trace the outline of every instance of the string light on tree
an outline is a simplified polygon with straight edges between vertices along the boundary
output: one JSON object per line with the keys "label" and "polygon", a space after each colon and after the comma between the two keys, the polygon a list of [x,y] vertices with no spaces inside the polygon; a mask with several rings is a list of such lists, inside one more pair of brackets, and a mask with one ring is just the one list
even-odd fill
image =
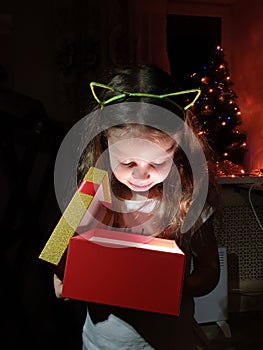
{"label": "string light on tree", "polygon": [[213,51],[209,62],[204,62],[205,64],[201,69],[191,75],[191,79],[195,86],[201,88],[201,95],[194,107],[194,112],[201,123],[205,134],[212,149],[214,150],[218,163],[227,161],[234,164],[239,165],[239,171],[243,170],[241,166],[246,150],[246,134],[241,130],[237,130],[241,125],[241,113],[236,102],[237,96],[232,88],[233,84],[227,63],[224,56],[224,52],[221,46],[217,46]]}

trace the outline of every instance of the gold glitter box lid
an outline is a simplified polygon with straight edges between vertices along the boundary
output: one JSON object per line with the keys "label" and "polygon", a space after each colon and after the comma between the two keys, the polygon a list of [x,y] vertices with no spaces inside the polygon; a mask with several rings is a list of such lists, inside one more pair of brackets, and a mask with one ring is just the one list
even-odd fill
{"label": "gold glitter box lid", "polygon": [[68,246],[70,238],[75,234],[76,230],[80,233],[81,227],[87,229],[93,225],[96,221],[94,218],[94,213],[97,207],[97,202],[100,201],[111,203],[111,197],[108,176],[106,171],[91,166],[88,171],[64,212],[39,256],[39,258],[54,265],[58,265]]}

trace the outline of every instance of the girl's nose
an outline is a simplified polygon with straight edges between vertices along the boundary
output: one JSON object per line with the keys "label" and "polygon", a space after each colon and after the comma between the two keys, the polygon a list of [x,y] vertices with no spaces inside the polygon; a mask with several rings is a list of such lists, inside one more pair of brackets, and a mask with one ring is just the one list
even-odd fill
{"label": "girl's nose", "polygon": [[148,167],[149,166],[142,166],[136,165],[138,166],[134,166],[132,171],[132,175],[134,179],[146,180],[150,178],[150,173]]}

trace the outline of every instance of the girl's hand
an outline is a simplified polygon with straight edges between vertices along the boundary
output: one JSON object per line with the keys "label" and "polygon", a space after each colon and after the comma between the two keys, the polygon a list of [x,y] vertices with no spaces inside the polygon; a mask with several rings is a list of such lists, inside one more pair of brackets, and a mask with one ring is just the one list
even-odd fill
{"label": "girl's hand", "polygon": [[62,282],[57,276],[58,275],[54,274],[54,279],[53,277],[54,284],[55,294],[57,298],[61,298],[62,292],[63,283]]}

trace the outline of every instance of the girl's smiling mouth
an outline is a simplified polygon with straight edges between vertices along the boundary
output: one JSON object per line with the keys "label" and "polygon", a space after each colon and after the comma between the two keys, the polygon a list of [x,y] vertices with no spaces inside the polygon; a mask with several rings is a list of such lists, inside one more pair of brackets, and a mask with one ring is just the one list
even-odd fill
{"label": "girl's smiling mouth", "polygon": [[133,187],[134,189],[141,190],[145,190],[151,188],[151,187],[153,183],[146,184],[144,185],[140,185],[129,182],[128,181],[129,186]]}

